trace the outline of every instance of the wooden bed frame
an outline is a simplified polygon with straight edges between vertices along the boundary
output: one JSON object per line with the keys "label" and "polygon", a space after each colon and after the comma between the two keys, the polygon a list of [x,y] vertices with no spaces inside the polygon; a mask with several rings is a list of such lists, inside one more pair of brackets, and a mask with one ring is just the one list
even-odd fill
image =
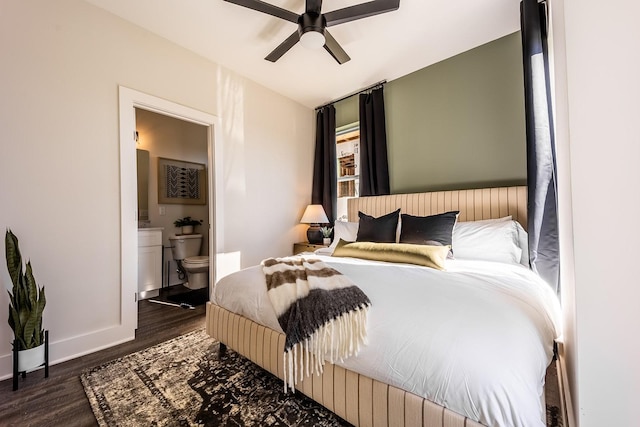
{"label": "wooden bed frame", "polygon": [[[314,375],[299,382],[295,388],[355,426],[442,427],[476,427],[480,424],[421,397],[327,362],[322,375]],[[422,216],[454,210],[460,210],[459,221],[467,221],[498,218],[510,215],[526,229],[527,219],[527,190],[524,186],[484,189],[449,191],[356,198],[348,200],[348,216],[350,221],[358,221],[358,210],[376,217],[401,208],[403,213]],[[209,302],[206,307],[206,330],[209,335],[283,380],[283,358],[285,335],[270,329]]]}

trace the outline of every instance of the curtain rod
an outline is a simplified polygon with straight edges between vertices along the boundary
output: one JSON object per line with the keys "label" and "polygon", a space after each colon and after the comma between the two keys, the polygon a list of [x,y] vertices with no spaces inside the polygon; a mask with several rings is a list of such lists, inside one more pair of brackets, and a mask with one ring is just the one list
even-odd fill
{"label": "curtain rod", "polygon": [[367,91],[383,85],[387,82],[386,79],[378,82],[363,89],[358,90],[346,95],[342,97],[326,103],[322,105],[315,108],[315,110],[318,110],[327,106],[341,101],[346,99],[350,97]]}

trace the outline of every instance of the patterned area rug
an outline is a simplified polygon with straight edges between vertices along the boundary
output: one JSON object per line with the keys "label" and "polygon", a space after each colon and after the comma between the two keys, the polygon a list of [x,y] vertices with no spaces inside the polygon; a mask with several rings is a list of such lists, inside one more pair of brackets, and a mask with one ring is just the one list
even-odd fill
{"label": "patterned area rug", "polygon": [[[325,426],[350,426],[347,422],[300,393],[284,393],[281,381],[230,349],[220,358],[218,354],[218,343],[201,330],[185,335],[83,372],[81,379],[95,416],[100,426]],[[547,406],[548,426],[562,426],[558,419],[558,407]]]}
{"label": "patterned area rug", "polygon": [[282,382],[256,365],[229,349],[222,358],[218,358],[218,343],[202,331],[196,331],[83,372],[81,379],[99,426],[316,426],[350,426],[346,422],[302,394],[284,394]]}

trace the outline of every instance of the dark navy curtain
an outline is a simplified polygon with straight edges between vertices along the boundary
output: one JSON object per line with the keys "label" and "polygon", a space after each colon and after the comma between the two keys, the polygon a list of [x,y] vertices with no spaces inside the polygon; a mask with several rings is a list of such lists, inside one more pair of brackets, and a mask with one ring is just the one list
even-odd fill
{"label": "dark navy curtain", "polygon": [[359,99],[360,143],[360,170],[359,174],[360,184],[360,196],[386,195],[390,193],[389,173],[387,151],[385,116],[383,86],[365,94],[360,94]]}
{"label": "dark navy curtain", "polygon": [[556,167],[555,147],[551,105],[547,42],[547,8],[544,2],[540,3],[536,0],[523,0],[520,5],[524,71],[527,156],[528,213],[529,254],[531,268],[535,271],[558,293],[560,289],[559,276],[559,257]]}
{"label": "dark navy curtain", "polygon": [[336,111],[334,105],[329,105],[317,110],[316,142],[315,149],[313,176],[312,199],[312,204],[322,204],[330,223],[333,223],[336,218],[337,213],[336,206],[337,202],[336,143]]}

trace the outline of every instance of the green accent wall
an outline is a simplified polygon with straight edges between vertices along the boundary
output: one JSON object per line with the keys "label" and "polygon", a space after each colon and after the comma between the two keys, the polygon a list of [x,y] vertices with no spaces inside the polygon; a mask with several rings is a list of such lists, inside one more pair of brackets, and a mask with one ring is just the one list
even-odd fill
{"label": "green accent wall", "polygon": [[354,123],[359,121],[359,105],[358,101],[359,97],[356,95],[345,99],[339,102],[334,104],[336,111],[336,127],[338,128],[342,126]]}
{"label": "green accent wall", "polygon": [[[389,82],[384,86],[391,192],[398,193],[509,185],[521,185],[526,183],[526,154],[522,60],[520,32],[517,32]],[[357,95],[337,104],[337,127],[358,120]]]}

